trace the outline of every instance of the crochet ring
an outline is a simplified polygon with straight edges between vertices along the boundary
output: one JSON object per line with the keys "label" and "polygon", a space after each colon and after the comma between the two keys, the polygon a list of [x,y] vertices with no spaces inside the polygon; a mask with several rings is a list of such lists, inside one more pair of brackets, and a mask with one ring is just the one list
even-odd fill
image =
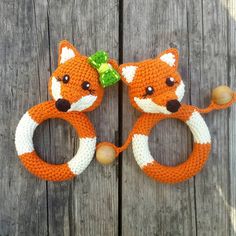
{"label": "crochet ring", "polygon": [[[212,107],[203,110],[193,106],[183,104],[178,112],[167,115],[159,113],[160,114],[143,114],[136,122],[133,129],[130,133],[128,138],[122,147],[116,147],[114,144],[106,142],[100,143],[97,147],[96,157],[99,162],[101,158],[110,160],[111,150],[114,150],[114,154],[116,157],[127,148],[130,142],[132,142],[133,153],[136,161],[145,174],[154,179],[160,182],[167,183],[175,183],[184,181],[196,175],[203,167],[208,158],[211,148],[211,137],[207,126],[204,120],[200,114],[200,112],[205,113],[210,111]],[[188,159],[184,162],[176,166],[166,166],[159,163],[153,158],[150,152],[148,144],[148,137],[153,127],[163,120],[168,118],[172,118],[180,120],[186,124],[190,129],[193,135],[194,141],[193,150]],[[105,148],[109,150],[109,156],[105,151],[104,153]]]}
{"label": "crochet ring", "polygon": [[[96,146],[96,135],[93,126],[86,115],[80,112],[60,112],[55,107],[55,101],[49,101],[42,103],[35,106],[30,109],[24,114],[19,123],[16,130],[15,143],[18,155],[21,161],[30,172],[42,179],[52,181],[62,181],[70,179],[84,171],[90,163],[94,154]],[[33,142],[33,135],[36,127],[44,121],[53,118],[57,118],[62,119],[70,123],[76,130],[80,143],[78,151],[72,159],[68,163],[56,165],[57,164],[50,164],[42,160],[37,154],[34,149]]]}
{"label": "crochet ring", "polygon": [[[134,156],[138,164],[143,171],[149,176],[153,178],[158,181],[168,183],[174,183],[184,181],[196,175],[203,167],[208,157],[211,147],[211,139],[209,131],[207,125],[198,111],[193,109],[191,106],[183,105],[180,111],[169,116],[159,115],[150,115],[149,124],[147,124],[147,119],[142,119],[142,115],[135,125],[138,129],[134,129],[134,132],[132,136],[132,144]],[[153,126],[157,124],[162,120],[167,118],[175,118],[180,120],[187,124],[191,131],[193,135],[194,141],[193,150],[188,159],[184,162],[176,166],[167,166],[159,164],[152,156],[149,149],[148,144],[148,136]],[[150,124],[151,119],[151,126]]]}

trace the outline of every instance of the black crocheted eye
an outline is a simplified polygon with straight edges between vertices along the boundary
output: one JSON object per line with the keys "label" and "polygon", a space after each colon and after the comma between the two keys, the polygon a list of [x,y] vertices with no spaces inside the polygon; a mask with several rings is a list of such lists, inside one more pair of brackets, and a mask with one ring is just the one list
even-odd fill
{"label": "black crocheted eye", "polygon": [[65,84],[69,82],[70,78],[69,75],[64,75],[62,81],[64,82],[62,83],[66,83]]}
{"label": "black crocheted eye", "polygon": [[89,90],[90,88],[90,83],[88,81],[84,81],[81,85],[82,89],[85,90]]}
{"label": "black crocheted eye", "polygon": [[152,86],[148,86],[147,88],[146,86],[146,95],[152,95],[154,92],[154,88]]}
{"label": "black crocheted eye", "polygon": [[172,87],[175,83],[175,82],[174,78],[170,77],[171,78],[167,78],[166,81],[167,86]]}

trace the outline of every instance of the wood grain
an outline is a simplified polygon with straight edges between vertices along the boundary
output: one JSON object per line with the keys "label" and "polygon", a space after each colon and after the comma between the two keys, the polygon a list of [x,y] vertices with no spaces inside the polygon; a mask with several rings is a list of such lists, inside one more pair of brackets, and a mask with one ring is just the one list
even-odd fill
{"label": "wood grain", "polygon": [[[211,94],[211,90],[219,85],[228,84],[228,55],[227,49],[228,45],[227,32],[227,11],[219,0],[213,1],[191,1],[195,9],[191,9],[191,13],[196,12],[201,12],[201,17],[199,13],[190,26],[190,32],[196,32],[190,36],[190,46],[191,50],[190,57],[190,64],[193,69],[191,76],[191,84],[194,89],[191,98],[193,104],[203,107],[209,105]],[[221,190],[227,200],[229,197],[229,175],[228,171],[229,165],[229,147],[228,134],[229,130],[228,121],[228,111],[221,111],[219,112],[214,112],[206,116],[205,119],[209,127],[212,137],[212,151],[208,161],[204,169],[201,174],[197,176],[195,181],[197,226],[197,231],[199,235],[228,235],[230,228],[229,216],[224,203],[218,191]]]}
{"label": "wood grain", "polygon": [[[186,87],[184,102],[203,107],[208,105],[212,89],[221,84],[225,84],[236,90],[236,5],[235,0],[139,0],[133,1],[103,0],[26,0],[22,1],[2,0],[0,4],[0,111],[0,236],[23,235],[102,235],[106,236],[115,235],[131,236],[146,235],[200,235],[236,235],[236,193],[235,182],[236,160],[235,156],[236,126],[236,105],[226,111],[214,112],[204,117],[211,131],[213,148],[209,160],[201,173],[191,180],[175,185],[166,185],[155,182],[144,175],[134,159],[131,147],[123,153],[120,160],[109,166],[102,166],[94,160],[88,168],[74,180],[61,183],[52,183],[39,180],[26,171],[18,159],[15,151],[14,136],[16,126],[23,113],[32,106],[49,99],[47,84],[50,74],[57,66],[58,42],[63,39],[71,41],[82,54],[90,55],[100,49],[108,51],[111,57],[123,59],[124,62],[143,60],[155,56],[163,50],[170,47],[178,47],[180,54],[179,69]],[[95,126],[99,141],[123,142],[140,114],[130,105],[126,87],[120,83],[121,90],[116,86],[107,89],[103,103],[97,110],[88,114]],[[165,165],[175,165],[187,159],[192,147],[192,136],[185,125],[175,120],[165,120],[154,128],[149,140],[150,149],[155,159]],[[50,120],[41,125],[37,130],[34,138],[35,148],[42,158],[51,163],[64,163],[72,158],[79,146],[76,135],[72,127],[64,121]]]}
{"label": "wood grain", "polygon": [[[229,128],[228,132],[229,138],[229,154],[228,158],[229,162],[228,167],[229,183],[227,186],[227,191],[229,195],[227,199],[225,194],[220,195],[226,209],[229,220],[229,235],[235,235],[236,233],[236,185],[235,187],[236,179],[236,149],[235,145],[236,141],[236,127],[235,123],[236,117],[236,106],[234,106],[228,111],[229,117]],[[236,1],[230,0],[224,4],[225,11],[227,11],[228,17],[228,49],[228,80],[230,87],[236,89],[236,84],[235,80],[236,76],[236,43],[235,45],[236,39]]]}
{"label": "wood grain", "polygon": [[[123,235],[195,235],[195,226],[193,181],[192,180],[176,185],[166,185],[152,181],[141,171],[134,159],[132,151],[130,146],[129,150],[123,153],[122,186],[122,229]],[[123,20],[124,42],[124,47],[123,52],[124,58],[124,62],[142,60],[156,56],[163,50],[173,46],[178,48],[180,52],[180,71],[186,86],[185,103],[188,99],[189,84],[188,77],[188,40],[187,17],[186,1],[130,1],[124,3],[124,16]],[[174,165],[187,159],[187,155],[191,150],[191,138],[190,133],[185,125],[174,120],[166,120],[153,130],[152,134],[149,141],[150,148],[154,158],[163,164],[169,165]],[[125,140],[129,130],[131,130],[135,121],[139,115],[130,105],[127,94],[127,88],[124,88],[123,97],[123,140]],[[132,7],[135,3],[136,7]]]}
{"label": "wood grain", "polygon": [[[53,235],[117,235],[118,228],[117,224],[118,212],[118,189],[116,167],[116,163],[110,166],[102,166],[94,160],[90,166],[84,172],[73,181],[62,183],[48,183],[48,193],[49,233]],[[111,0],[106,2],[102,1],[50,1],[48,10],[49,22],[50,48],[52,69],[56,68],[57,60],[57,43],[63,38],[67,39],[72,42],[78,48],[79,52],[86,55],[90,55],[100,49],[108,51],[110,56],[117,59],[118,57],[118,4],[115,0]],[[116,86],[106,89],[103,103],[97,110],[90,113],[89,115],[92,121],[95,126],[99,141],[109,140],[115,143],[115,134],[118,130],[118,87]],[[55,126],[51,126],[51,142],[55,148],[51,148],[51,157],[54,162],[67,161],[76,151],[79,145],[77,138],[68,126],[63,126],[57,122]],[[63,151],[60,145],[63,141]],[[57,140],[60,136],[60,142]]]}
{"label": "wood grain", "polygon": [[[49,59],[48,54],[48,48],[47,25],[45,21],[47,14],[47,10],[44,2],[37,4],[32,1],[0,1],[0,8],[1,15],[0,26],[1,33],[0,40],[0,79],[1,83],[0,90],[1,97],[0,102],[1,111],[0,128],[1,145],[0,146],[1,159],[0,164],[0,209],[0,235],[47,235],[47,212],[46,183],[32,176],[21,164],[16,154],[14,144],[14,135],[16,126],[19,120],[26,110],[35,104],[40,103],[46,95],[46,85],[43,84],[44,78],[49,77],[48,66]],[[46,155],[47,150],[43,149],[44,143],[48,141],[46,137],[41,140],[42,144],[38,150],[42,155]],[[48,128],[39,133],[42,138],[48,135]]]}

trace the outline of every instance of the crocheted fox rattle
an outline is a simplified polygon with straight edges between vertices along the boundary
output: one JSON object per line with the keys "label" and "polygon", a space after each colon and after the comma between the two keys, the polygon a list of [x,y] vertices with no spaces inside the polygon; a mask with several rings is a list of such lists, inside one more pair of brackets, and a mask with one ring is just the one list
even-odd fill
{"label": "crocheted fox rattle", "polygon": [[[83,172],[92,160],[95,151],[96,143],[96,134],[92,124],[84,112],[91,111],[98,107],[102,100],[104,92],[104,87],[109,86],[117,82],[121,76],[113,69],[118,67],[117,63],[113,60],[108,60],[107,52],[99,51],[90,57],[82,56],[68,41],[62,41],[59,46],[58,68],[52,74],[50,78],[48,88],[53,100],[47,101],[30,108],[22,117],[16,129],[15,138],[16,149],[19,157],[24,166],[33,174],[43,179],[53,181],[61,181],[69,179]],[[46,163],[35,152],[32,139],[34,131],[39,124],[50,118],[59,118],[67,121],[75,128],[80,138],[80,143],[79,148],[76,154],[68,163],[57,165]]]}
{"label": "crocheted fox rattle", "polygon": [[[175,49],[168,49],[160,54],[157,58],[135,63],[130,63],[124,64],[119,67],[119,71],[122,76],[123,82],[128,85],[131,104],[137,109],[143,113],[136,122],[125,143],[122,147],[117,147],[110,143],[100,143],[97,148],[96,158],[103,163],[109,163],[121,152],[125,150],[131,142],[135,159],[142,170],[149,176],[158,181],[168,183],[175,183],[187,180],[198,173],[204,165],[208,157],[211,147],[211,137],[207,126],[200,113],[207,113],[216,110],[227,108],[236,101],[236,94],[229,88],[225,86],[220,86],[213,91],[212,101],[209,107],[203,109],[193,106],[180,103],[184,95],[184,84],[177,70],[178,64],[178,51]],[[194,139],[194,143],[193,150],[188,159],[183,163],[174,167],[162,165],[155,161],[150,152],[148,145],[148,137],[152,128],[162,120],[169,118],[176,118],[186,123],[192,132]]]}

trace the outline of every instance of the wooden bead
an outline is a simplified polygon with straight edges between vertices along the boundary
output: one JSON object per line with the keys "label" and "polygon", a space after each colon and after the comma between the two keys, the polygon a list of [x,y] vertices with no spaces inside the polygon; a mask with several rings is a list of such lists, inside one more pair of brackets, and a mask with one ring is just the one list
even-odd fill
{"label": "wooden bead", "polygon": [[234,93],[232,89],[226,86],[222,85],[222,86],[217,87],[213,90],[212,95],[212,99],[216,104],[221,105],[225,104],[229,102],[233,99]]}
{"label": "wooden bead", "polygon": [[96,158],[98,162],[104,165],[111,164],[115,159],[115,153],[116,155],[114,148],[111,146],[107,145],[103,145],[97,149],[96,154]]}

